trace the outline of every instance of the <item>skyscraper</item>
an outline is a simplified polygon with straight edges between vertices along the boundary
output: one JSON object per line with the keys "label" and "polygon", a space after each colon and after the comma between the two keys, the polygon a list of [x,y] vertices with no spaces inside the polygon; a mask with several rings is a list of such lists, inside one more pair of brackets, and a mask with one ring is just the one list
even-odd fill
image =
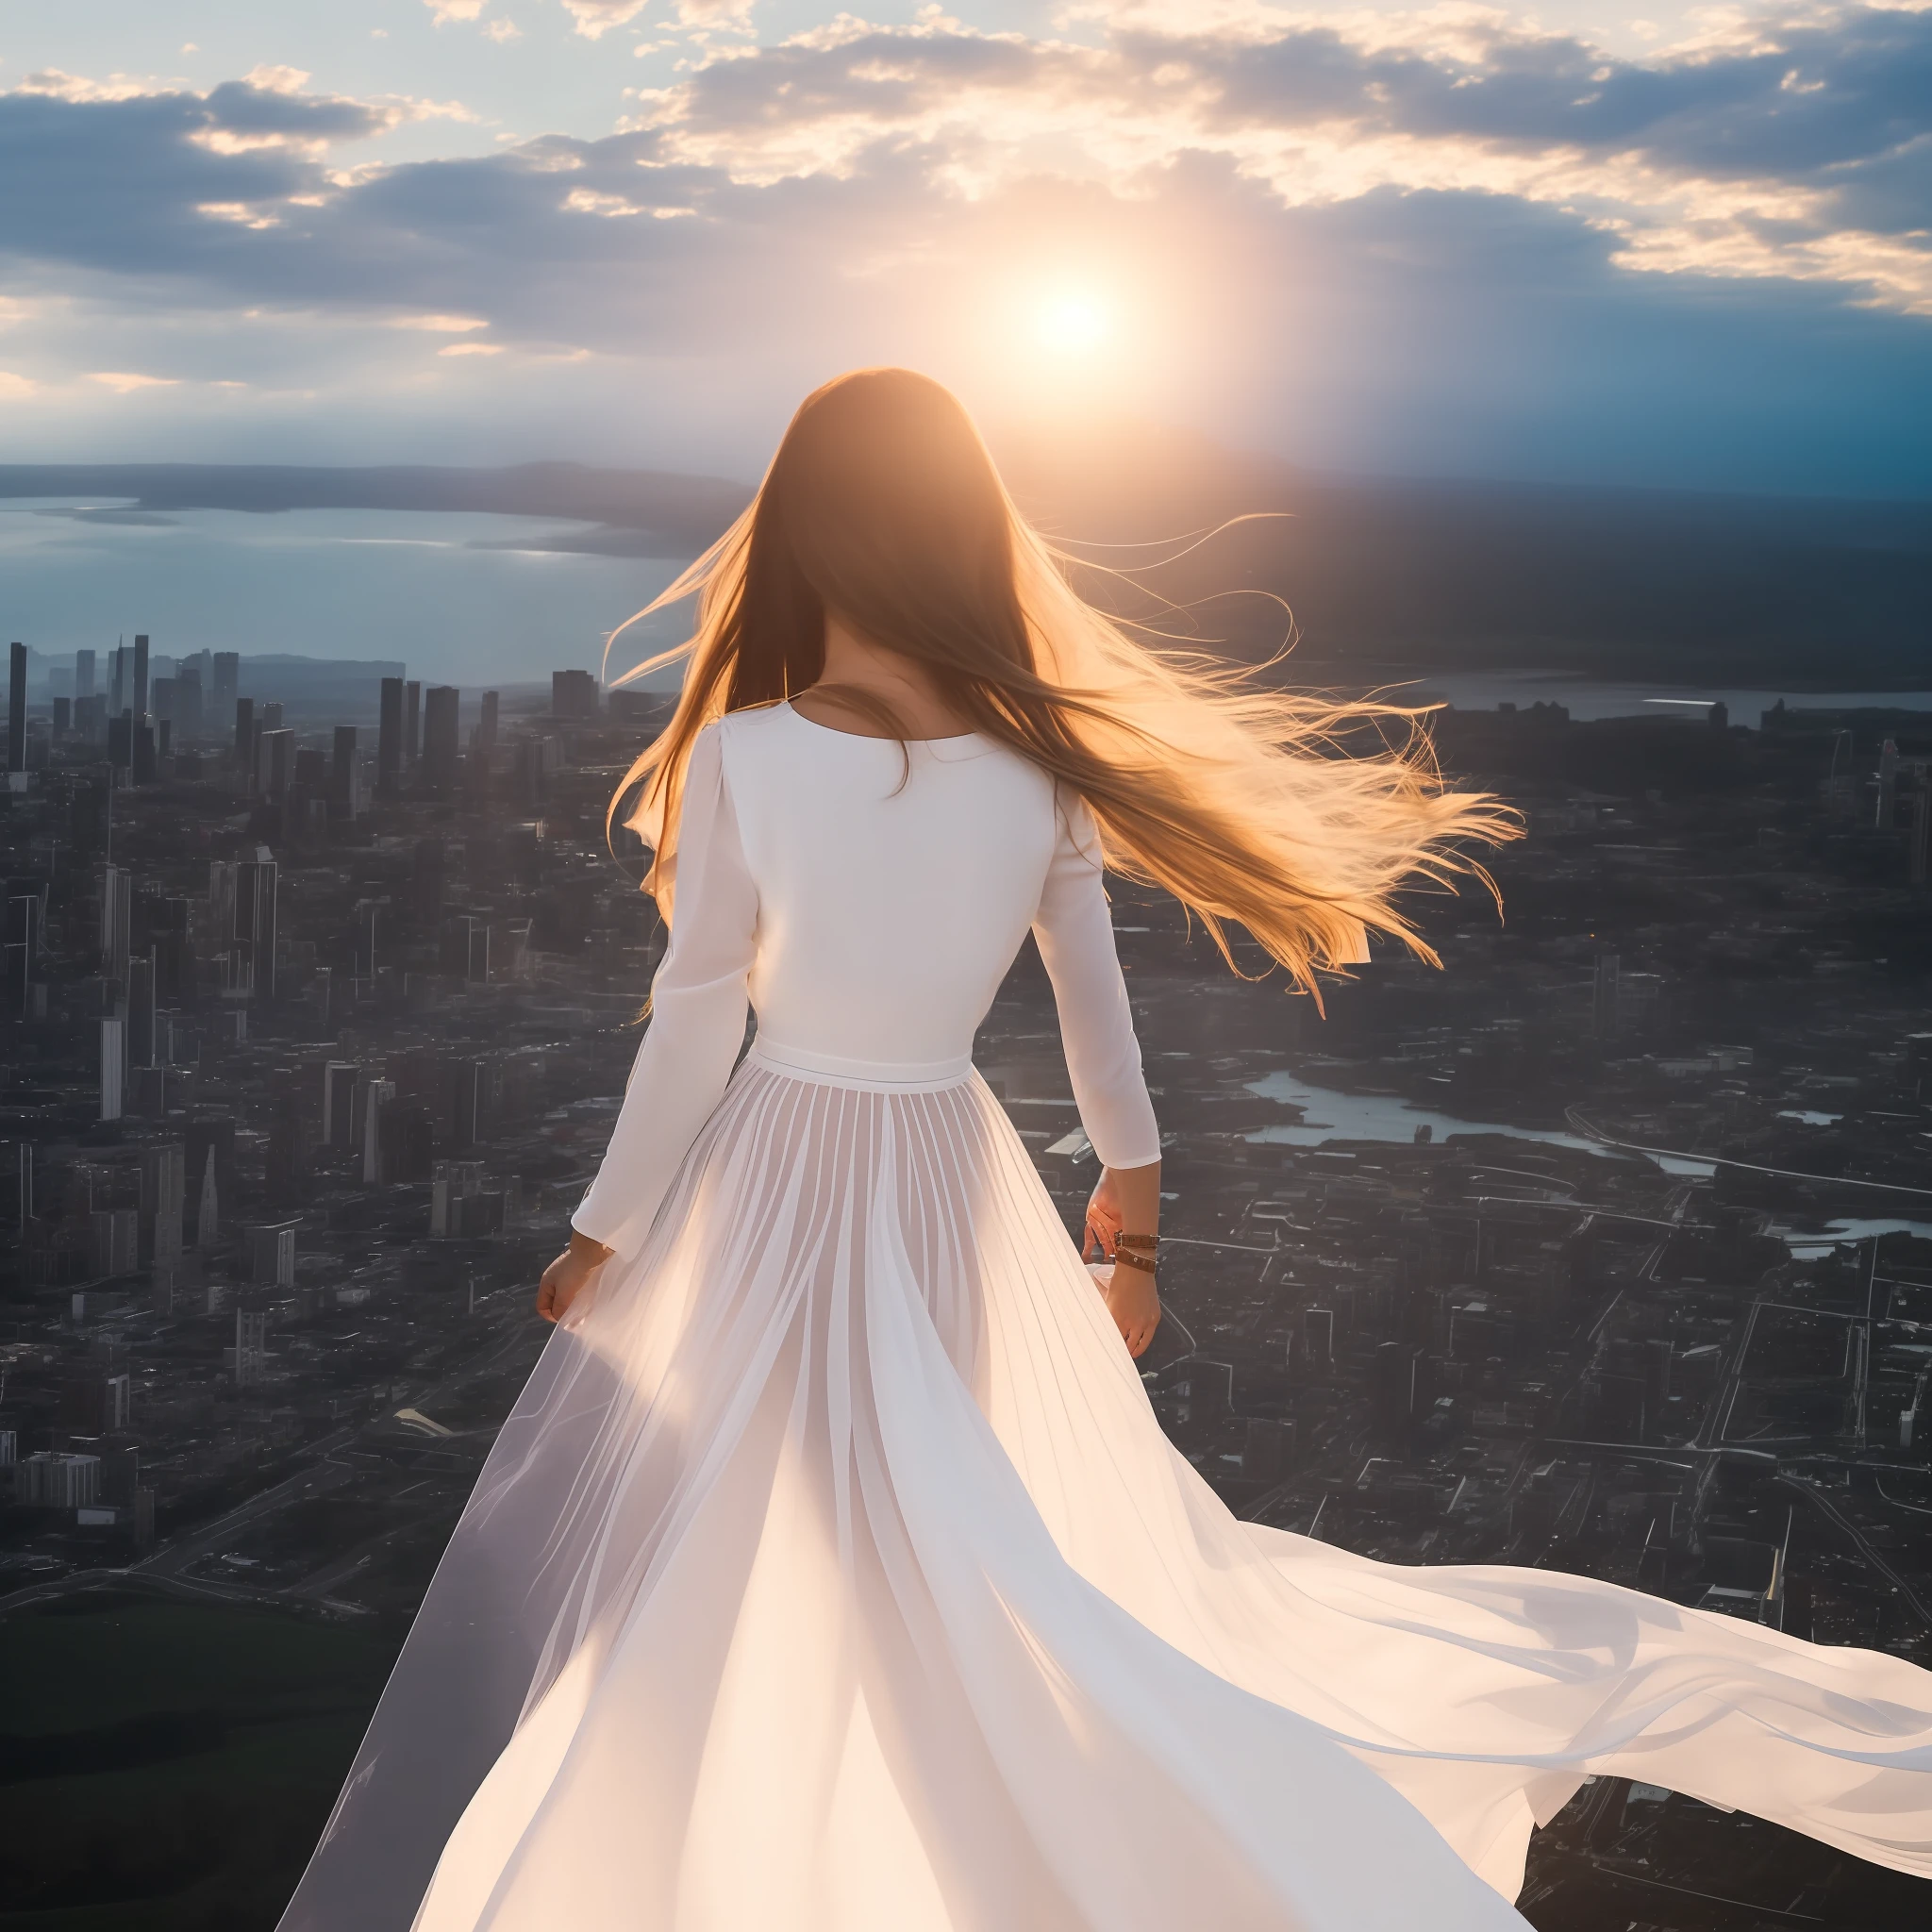
{"label": "skyscraper", "polygon": [[126,1042],[129,1064],[136,1067],[147,1067],[155,1063],[155,1017],[154,956],[151,948],[147,953],[133,955],[127,962],[127,1028]]}
{"label": "skyscraper", "polygon": [[145,634],[137,634],[134,642],[133,689],[129,706],[138,718],[145,716],[149,708],[149,637]]}
{"label": "skyscraper", "polygon": [[455,788],[458,775],[458,728],[459,691],[454,687],[432,687],[427,693],[424,710],[423,766],[425,780],[433,790],[443,791]]}
{"label": "skyscraper", "polygon": [[234,723],[234,755],[238,765],[245,773],[253,774],[255,759],[254,741],[255,733],[254,707],[252,698],[238,698],[235,705]]}
{"label": "skyscraper", "polygon": [[[260,1382],[265,1374],[265,1347],[266,1313],[238,1309],[236,1315],[236,1336],[234,1351],[234,1379],[237,1386],[247,1386]],[[286,1231],[290,1249],[292,1256],[292,1230],[274,1230],[277,1240]]]}
{"label": "skyscraper", "polygon": [[324,1065],[323,1141],[328,1146],[346,1150],[352,1145],[356,1126],[355,1101],[362,1072],[357,1063],[332,1060]]}
{"label": "skyscraper", "polygon": [[339,725],[334,728],[329,800],[332,815],[341,819],[354,819],[360,814],[360,774],[358,758],[358,732],[354,725]]}
{"label": "skyscraper", "polygon": [[109,864],[103,869],[100,926],[103,975],[123,987],[127,983],[131,916],[131,873]]}
{"label": "skyscraper", "polygon": [[294,777],[295,734],[291,728],[263,728],[258,736],[257,751],[256,788],[266,797],[276,800],[286,794]]}
{"label": "skyscraper", "polygon": [[90,649],[80,649],[75,652],[75,696],[76,700],[95,696],[96,653]]}
{"label": "skyscraper", "polygon": [[495,691],[487,691],[482,693],[479,722],[475,732],[475,744],[477,749],[487,754],[494,749],[498,741],[499,692]]}
{"label": "skyscraper", "polygon": [[393,797],[398,791],[403,767],[402,747],[404,725],[404,680],[399,677],[386,677],[381,680],[376,777],[377,794],[385,799]]}
{"label": "skyscraper", "polygon": [[208,697],[213,718],[219,721],[229,715],[229,708],[236,702],[239,691],[239,655],[235,653],[213,653],[212,658],[211,691]]}
{"label": "skyscraper", "polygon": [[141,1258],[153,1265],[173,1266],[182,1256],[186,1172],[185,1150],[178,1141],[150,1142],[141,1150]]}
{"label": "skyscraper", "polygon": [[244,951],[250,968],[252,991],[256,998],[272,1003],[275,996],[275,971],[277,941],[277,864],[266,857],[255,860],[239,862],[236,867],[235,933],[238,945]]}
{"label": "skyscraper", "polygon": [[104,1018],[100,1021],[99,1067],[99,1117],[103,1122],[122,1119],[125,1072],[124,1024],[120,1019]]}
{"label": "skyscraper", "polygon": [[10,647],[8,747],[8,774],[25,773],[26,766],[27,657],[25,642],[13,641]]}
{"label": "skyscraper", "polygon": [[403,760],[405,769],[411,769],[418,763],[421,740],[420,724],[421,687],[420,681],[408,680],[404,687],[403,735]]}
{"label": "skyscraper", "polygon": [[577,669],[552,671],[552,716],[560,719],[589,719],[597,716],[599,690],[597,678],[589,672]]}
{"label": "skyscraper", "polygon": [[203,735],[205,716],[204,689],[200,671],[198,667],[180,671],[175,679],[174,718],[175,746],[197,743]]}

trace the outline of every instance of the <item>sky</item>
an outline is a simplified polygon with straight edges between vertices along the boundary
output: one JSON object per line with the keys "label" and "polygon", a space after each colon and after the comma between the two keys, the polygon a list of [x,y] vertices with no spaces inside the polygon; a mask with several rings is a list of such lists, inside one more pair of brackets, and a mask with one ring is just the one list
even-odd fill
{"label": "sky", "polygon": [[0,10],[0,458],[500,462],[562,457],[754,478],[800,395],[842,367],[906,362],[952,382],[991,429],[1132,413],[1320,470],[1872,496],[1932,496],[1932,7],[1810,5],[1274,6],[1257,0],[1006,0],[839,10],[791,0],[15,0]]}

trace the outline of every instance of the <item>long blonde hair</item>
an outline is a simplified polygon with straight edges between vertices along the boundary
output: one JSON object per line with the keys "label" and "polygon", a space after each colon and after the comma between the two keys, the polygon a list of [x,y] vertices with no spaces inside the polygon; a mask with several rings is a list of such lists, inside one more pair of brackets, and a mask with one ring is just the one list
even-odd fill
{"label": "long blonde hair", "polygon": [[[683,773],[697,732],[725,712],[780,702],[821,680],[825,613],[834,609],[862,635],[918,662],[964,723],[1047,771],[1084,800],[1097,824],[1106,866],[1130,880],[1164,889],[1200,919],[1234,967],[1227,928],[1239,925],[1319,1002],[1318,975],[1366,959],[1368,932],[1387,933],[1432,965],[1439,958],[1394,901],[1404,886],[1489,875],[1461,847],[1517,836],[1516,815],[1491,795],[1444,788],[1417,709],[1371,702],[1333,702],[1274,687],[1202,655],[1146,644],[1085,601],[1069,582],[1069,563],[1017,510],[965,408],[938,382],[901,369],[849,373],[814,391],[796,412],[751,507],[632,624],[696,593],[697,626],[687,641],[631,669],[619,684],[684,659],[683,691],[668,726],[634,763],[609,809],[643,786],[629,824],[656,851],[646,888],[656,891],[674,851]],[[1344,755],[1337,734],[1394,724],[1404,742],[1370,755]],[[891,709],[875,696],[841,690],[843,702],[903,737]]]}

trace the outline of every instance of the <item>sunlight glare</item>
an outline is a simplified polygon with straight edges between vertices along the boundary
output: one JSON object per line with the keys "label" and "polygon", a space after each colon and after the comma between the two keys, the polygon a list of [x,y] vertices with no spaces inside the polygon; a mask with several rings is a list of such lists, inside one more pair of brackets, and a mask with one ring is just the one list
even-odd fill
{"label": "sunlight glare", "polygon": [[1064,355],[1091,351],[1101,345],[1112,333],[1113,319],[1105,303],[1088,293],[1064,291],[1050,299],[1039,315],[1039,334],[1044,345]]}

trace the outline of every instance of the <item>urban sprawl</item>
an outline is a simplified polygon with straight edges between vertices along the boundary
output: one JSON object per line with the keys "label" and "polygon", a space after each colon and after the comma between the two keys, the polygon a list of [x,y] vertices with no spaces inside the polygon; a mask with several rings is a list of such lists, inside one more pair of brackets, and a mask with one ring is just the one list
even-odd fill
{"label": "urban sprawl", "polygon": [[[1169,1436],[1240,1513],[1394,1562],[1511,1563],[1582,1572],[1826,1643],[1874,1644],[1932,1666],[1932,890],[1926,885],[1932,711],[1810,709],[1799,699],[1746,723],[1711,708],[1583,724],[1557,705],[1441,713],[1435,733],[1444,768],[1520,804],[1528,836],[1493,858],[1506,917],[1478,891],[1412,903],[1442,972],[1391,948],[1315,1000],[1233,975],[1170,901],[1122,884],[1114,914],[1165,1141],[1164,1325],[1143,1376]],[[4,1109],[11,1231],[0,1289],[0,1610],[16,1628],[106,1592],[400,1637],[490,1442],[544,1339],[531,1292],[604,1149],[662,942],[634,838],[606,836],[610,793],[667,705],[573,672],[495,692],[419,686],[402,667],[151,652],[148,640],[54,661],[12,646],[7,741]],[[1878,1924],[1919,1903],[1908,1883],[1765,1825],[1620,1780],[1595,1779],[1537,1840],[1524,1910],[1569,1932]],[[1028,949],[982,1029],[978,1058],[1074,1230],[1097,1170],[1070,1097],[1044,974]]]}

